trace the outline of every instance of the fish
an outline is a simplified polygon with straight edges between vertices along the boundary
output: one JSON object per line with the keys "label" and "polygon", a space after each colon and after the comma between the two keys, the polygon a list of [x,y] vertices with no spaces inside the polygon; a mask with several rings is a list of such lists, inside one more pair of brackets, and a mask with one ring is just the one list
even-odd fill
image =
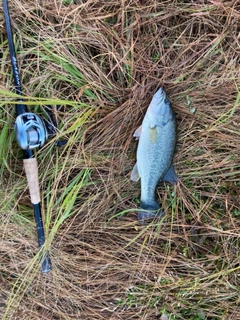
{"label": "fish", "polygon": [[141,179],[141,188],[140,209],[138,212],[137,217],[138,221],[143,222],[146,220],[157,218],[161,218],[165,215],[156,199],[156,194],[155,194],[158,183],[161,181],[169,182],[175,184],[179,181],[173,166],[173,159],[176,147],[177,133],[175,115],[170,102],[165,91],[160,87],[154,95],[145,115],[141,126],[134,132],[133,136],[137,139],[139,139],[136,157],[137,161],[131,173],[131,180],[134,181]]}

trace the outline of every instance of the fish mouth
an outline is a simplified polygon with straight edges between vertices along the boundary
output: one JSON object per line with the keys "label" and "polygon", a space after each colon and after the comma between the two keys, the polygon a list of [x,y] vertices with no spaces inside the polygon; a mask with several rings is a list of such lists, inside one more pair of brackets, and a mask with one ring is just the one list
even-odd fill
{"label": "fish mouth", "polygon": [[163,101],[161,100],[165,99],[166,94],[164,90],[161,88],[159,88],[157,92],[154,94],[153,98],[157,99],[159,101]]}
{"label": "fish mouth", "polygon": [[161,109],[161,113],[165,112],[170,109],[170,102],[165,91],[161,88],[154,94],[154,95],[151,102],[149,108],[150,106],[151,112],[156,113],[156,112],[158,113]]}
{"label": "fish mouth", "polygon": [[160,209],[158,210],[144,210],[140,211],[139,209],[137,216],[137,220],[142,224],[143,224],[149,221],[150,220],[158,220],[164,218],[166,216],[164,212]]}
{"label": "fish mouth", "polygon": [[163,88],[161,86],[156,93],[158,93],[160,95],[164,93]]}
{"label": "fish mouth", "polygon": [[147,113],[147,117],[151,119],[151,117],[155,117],[159,119],[162,118],[161,125],[165,125],[168,121],[172,119],[172,112],[170,100],[169,100],[165,91],[161,88],[155,93],[155,94],[149,106],[149,108]]}

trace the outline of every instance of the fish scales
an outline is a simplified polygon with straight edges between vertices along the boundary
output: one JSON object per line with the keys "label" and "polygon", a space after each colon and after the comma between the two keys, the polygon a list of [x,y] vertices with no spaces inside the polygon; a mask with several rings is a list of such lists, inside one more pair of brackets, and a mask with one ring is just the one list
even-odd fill
{"label": "fish scales", "polygon": [[[141,190],[141,201],[146,202],[150,199],[155,199],[155,190],[158,183],[164,176],[168,170],[171,164],[175,146],[176,141],[175,134],[175,122],[170,122],[163,127],[164,128],[158,127],[154,129],[150,129],[149,125],[147,120],[143,125],[142,131],[137,152],[137,157],[138,169],[141,180],[142,187]],[[155,142],[151,142],[148,136],[150,130],[157,130],[157,138]]]}

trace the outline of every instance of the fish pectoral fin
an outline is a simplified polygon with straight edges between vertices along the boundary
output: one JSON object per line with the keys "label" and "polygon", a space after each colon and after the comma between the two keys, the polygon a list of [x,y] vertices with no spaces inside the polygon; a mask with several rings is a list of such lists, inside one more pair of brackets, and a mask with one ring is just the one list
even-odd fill
{"label": "fish pectoral fin", "polygon": [[156,128],[156,124],[154,123],[150,123],[149,125],[150,129],[155,129]]}
{"label": "fish pectoral fin", "polygon": [[169,169],[163,178],[163,181],[172,183],[173,184],[177,183],[178,182],[178,178],[175,172],[173,165],[171,165]]}
{"label": "fish pectoral fin", "polygon": [[133,181],[137,182],[140,178],[140,175],[139,175],[137,163],[136,163],[131,173],[130,179]]}
{"label": "fish pectoral fin", "polygon": [[151,126],[150,124],[149,129],[149,141],[154,144],[157,142],[157,136],[158,132],[157,134],[157,129],[155,125],[153,125]]}
{"label": "fish pectoral fin", "polygon": [[142,125],[136,129],[133,135],[133,137],[137,138],[136,139],[136,140],[139,139],[140,136],[142,131]]}

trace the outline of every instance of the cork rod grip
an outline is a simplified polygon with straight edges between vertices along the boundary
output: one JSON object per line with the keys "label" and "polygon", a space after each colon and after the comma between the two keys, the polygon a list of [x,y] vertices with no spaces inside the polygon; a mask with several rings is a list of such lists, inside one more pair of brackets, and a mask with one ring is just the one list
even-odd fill
{"label": "cork rod grip", "polygon": [[29,189],[30,193],[31,201],[32,204],[38,204],[40,201],[39,181],[38,178],[38,167],[36,158],[32,158],[30,159],[25,159],[23,160],[24,164],[24,168],[26,173],[28,184]]}

